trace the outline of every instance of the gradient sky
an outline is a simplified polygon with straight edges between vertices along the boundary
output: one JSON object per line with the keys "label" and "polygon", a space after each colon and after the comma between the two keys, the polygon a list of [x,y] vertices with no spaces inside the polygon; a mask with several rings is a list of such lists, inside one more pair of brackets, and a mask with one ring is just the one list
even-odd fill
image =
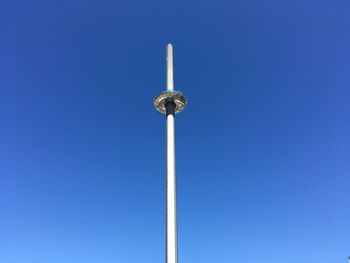
{"label": "gradient sky", "polygon": [[16,1],[0,1],[0,263],[165,263],[165,118],[153,109],[153,98],[165,88],[165,45],[172,41],[175,49],[175,87],[185,93],[189,102],[185,111],[176,117],[179,235],[179,263],[251,262],[268,263],[346,263],[350,250],[350,1],[289,0],[145,1],[133,0],[111,1],[104,0]]}

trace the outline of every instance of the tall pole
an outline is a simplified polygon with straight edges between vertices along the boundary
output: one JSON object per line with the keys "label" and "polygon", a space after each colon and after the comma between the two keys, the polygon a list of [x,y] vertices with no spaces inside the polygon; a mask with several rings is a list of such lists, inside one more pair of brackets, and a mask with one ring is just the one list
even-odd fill
{"label": "tall pole", "polygon": [[[166,131],[167,160],[167,177],[166,184],[167,182],[166,200],[166,214],[167,212],[166,221],[167,226],[166,229],[166,255],[167,263],[177,263],[177,218],[176,195],[176,182],[175,159],[175,113],[174,109],[175,107],[174,103],[172,99],[168,99],[166,103]],[[167,91],[173,91],[173,49],[171,44],[167,44]]]}
{"label": "tall pole", "polygon": [[158,95],[154,101],[155,108],[161,113],[166,115],[166,263],[177,263],[177,218],[176,195],[176,181],[175,148],[175,113],[181,112],[185,107],[187,103],[186,99],[182,93],[174,90],[174,78],[173,74],[174,70],[173,55],[173,46],[169,44],[167,45],[166,68],[166,91],[165,91]]}

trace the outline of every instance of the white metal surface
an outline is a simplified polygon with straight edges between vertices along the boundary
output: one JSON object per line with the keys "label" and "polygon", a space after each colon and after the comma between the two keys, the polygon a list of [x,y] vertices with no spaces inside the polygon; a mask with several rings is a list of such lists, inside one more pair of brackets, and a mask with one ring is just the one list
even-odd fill
{"label": "white metal surface", "polygon": [[[166,257],[167,263],[177,263],[177,219],[176,196],[176,183],[175,160],[175,133],[174,106],[173,104],[167,107],[173,108],[169,110],[166,118],[167,142],[167,178],[166,182],[167,186],[167,195],[166,214],[167,212],[166,221],[167,230],[166,237]],[[169,115],[169,111],[172,112]]]}
{"label": "white metal surface", "polygon": [[173,61],[173,48],[172,44],[168,44],[167,47],[167,54],[166,58],[167,66],[167,90],[169,91],[173,91],[174,89],[174,78]]}
{"label": "white metal surface", "polygon": [[155,98],[154,103],[155,108],[161,113],[166,115],[166,263],[177,263],[177,219],[176,196],[176,175],[175,152],[175,114],[181,112],[186,107],[187,101],[185,97],[181,92],[174,90],[174,83],[173,52],[173,46],[169,43],[166,48],[167,67],[166,68],[166,90],[161,93]]}
{"label": "white metal surface", "polygon": [[[175,160],[175,116],[174,103],[168,103],[167,113],[166,117],[167,155],[167,177],[166,182],[167,186],[166,197],[166,239],[166,263],[177,263],[177,219],[176,196],[176,183]],[[167,46],[167,91],[174,91],[173,70],[173,47],[170,43]]]}

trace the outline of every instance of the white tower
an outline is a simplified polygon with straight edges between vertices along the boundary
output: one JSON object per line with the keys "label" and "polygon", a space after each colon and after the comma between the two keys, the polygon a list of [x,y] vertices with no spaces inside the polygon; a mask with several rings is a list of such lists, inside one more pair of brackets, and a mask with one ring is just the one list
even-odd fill
{"label": "white tower", "polygon": [[181,112],[185,107],[187,103],[186,99],[182,93],[174,90],[173,61],[173,46],[169,43],[167,46],[167,67],[166,71],[167,81],[167,89],[156,97],[154,104],[155,108],[161,113],[166,115],[166,145],[167,149],[166,156],[166,263],[177,263],[177,219],[176,196],[175,147],[175,114]]}

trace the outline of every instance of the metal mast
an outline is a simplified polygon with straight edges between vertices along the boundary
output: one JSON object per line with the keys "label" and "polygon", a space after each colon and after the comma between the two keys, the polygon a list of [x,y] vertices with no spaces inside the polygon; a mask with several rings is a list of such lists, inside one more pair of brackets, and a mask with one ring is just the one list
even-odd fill
{"label": "metal mast", "polygon": [[173,63],[173,48],[172,44],[167,44],[167,61],[166,65],[167,87],[165,91],[158,95],[154,101],[155,108],[161,113],[166,115],[166,190],[166,263],[177,263],[177,219],[176,196],[175,147],[175,114],[181,112],[185,107],[187,103],[186,99],[182,93],[174,90]]}

